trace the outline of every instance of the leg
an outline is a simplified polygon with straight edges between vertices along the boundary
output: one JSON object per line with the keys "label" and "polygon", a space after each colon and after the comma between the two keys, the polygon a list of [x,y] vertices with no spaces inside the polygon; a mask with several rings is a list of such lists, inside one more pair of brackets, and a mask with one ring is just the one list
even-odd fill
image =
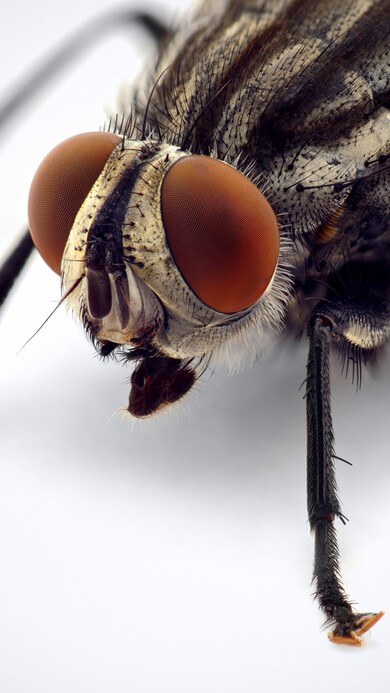
{"label": "leg", "polygon": [[316,585],[316,596],[327,617],[327,622],[334,624],[334,629],[328,636],[332,642],[356,645],[361,645],[360,636],[379,620],[384,613],[355,613],[341,583],[339,563],[339,554],[334,519],[338,516],[344,524],[346,518],[342,515],[337,495],[334,462],[334,438],[331,413],[329,359],[331,341],[335,326],[331,318],[316,311],[311,320],[309,331],[309,340],[310,344],[307,372],[306,398],[307,412],[308,457],[307,462],[308,510],[310,525],[315,537],[315,553],[313,579]]}
{"label": "leg", "polygon": [[19,84],[14,94],[0,108],[0,129],[10,122],[18,111],[25,107],[28,100],[61,71],[101,37],[115,29],[121,29],[127,25],[139,24],[158,44],[170,35],[168,28],[156,17],[144,11],[116,10],[97,16],[94,20],[83,26],[50,54],[38,65],[30,71],[25,80]]}
{"label": "leg", "polygon": [[14,283],[24,266],[34,247],[29,231],[27,230],[14,250],[10,254],[3,264],[0,269],[0,306],[2,305]]}

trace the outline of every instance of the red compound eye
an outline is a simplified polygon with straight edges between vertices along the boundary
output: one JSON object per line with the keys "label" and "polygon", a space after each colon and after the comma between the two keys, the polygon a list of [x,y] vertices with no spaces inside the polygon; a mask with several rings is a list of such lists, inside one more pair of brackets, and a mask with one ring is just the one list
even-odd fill
{"label": "red compound eye", "polygon": [[178,160],[167,173],[163,182],[161,196],[162,216],[168,244],[179,271],[195,294],[209,307],[224,313],[235,313],[253,305],[265,292],[273,277],[279,253],[279,231],[276,216],[263,194],[240,172],[221,161],[204,156],[188,156]]}
{"label": "red compound eye", "polygon": [[61,273],[61,261],[66,242],[75,218],[83,202],[102,170],[110,154],[121,138],[113,133],[101,132],[91,132],[78,135],[66,140],[53,149],[46,157],[38,168],[31,185],[28,204],[28,211],[30,230],[34,243],[46,263],[57,273]]}

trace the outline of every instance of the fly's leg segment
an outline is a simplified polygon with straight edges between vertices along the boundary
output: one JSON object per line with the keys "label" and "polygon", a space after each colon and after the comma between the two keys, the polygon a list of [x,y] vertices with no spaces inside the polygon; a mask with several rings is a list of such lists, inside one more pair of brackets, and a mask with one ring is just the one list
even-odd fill
{"label": "fly's leg segment", "polygon": [[26,104],[38,92],[64,69],[101,38],[113,31],[137,24],[147,32],[158,45],[170,36],[170,32],[166,25],[156,17],[146,12],[140,12],[124,9],[101,14],[78,30],[53,51],[45,56],[35,67],[30,70],[26,77],[17,87],[14,94],[0,108],[0,129],[3,129]]}
{"label": "fly's leg segment", "polygon": [[3,304],[16,279],[21,272],[34,247],[30,232],[27,230],[22,237],[17,245],[4,262],[0,269],[0,306]]}
{"label": "fly's leg segment", "polygon": [[[385,302],[376,295],[370,300],[341,300],[337,302],[321,302],[312,314],[309,326],[309,350],[306,387],[307,427],[307,479],[308,513],[311,530],[314,534],[315,544],[313,579],[315,586],[315,594],[327,618],[327,622],[335,625],[328,637],[333,642],[360,646],[362,642],[360,636],[368,630],[383,616],[383,612],[373,613],[355,613],[342,585],[339,562],[339,552],[334,519],[339,518],[344,525],[346,520],[342,513],[337,493],[334,459],[334,437],[331,410],[330,383],[330,350],[332,341],[339,343],[347,338],[347,334],[358,334],[367,341],[366,348],[377,346],[385,340],[389,320]],[[355,345],[351,349],[356,359],[356,348],[361,352],[362,348]],[[357,358],[359,368],[362,355],[358,353]],[[378,305],[373,305],[376,296]]]}

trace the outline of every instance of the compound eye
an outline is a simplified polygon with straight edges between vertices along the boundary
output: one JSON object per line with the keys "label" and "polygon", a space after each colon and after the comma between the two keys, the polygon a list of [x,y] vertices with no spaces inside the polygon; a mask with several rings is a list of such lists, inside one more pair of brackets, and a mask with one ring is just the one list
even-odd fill
{"label": "compound eye", "polygon": [[101,132],[90,132],[74,136],[66,140],[53,149],[42,162],[36,172],[31,185],[28,203],[28,213],[31,236],[40,254],[51,269],[60,275],[62,257],[67,240],[77,214],[88,193],[103,169],[107,160],[115,147],[122,139],[113,133]]}
{"label": "compound eye", "polygon": [[179,159],[168,171],[163,182],[161,194],[162,217],[169,247],[178,269],[191,289],[207,306],[224,313],[236,313],[253,305],[265,292],[273,279],[279,254],[279,229],[274,211],[262,193],[240,172],[221,161],[204,156],[193,155]]}

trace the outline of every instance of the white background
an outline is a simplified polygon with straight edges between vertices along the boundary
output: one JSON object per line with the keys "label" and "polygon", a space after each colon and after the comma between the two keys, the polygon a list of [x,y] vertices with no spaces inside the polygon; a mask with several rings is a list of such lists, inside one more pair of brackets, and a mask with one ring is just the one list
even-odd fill
{"label": "white background", "polygon": [[[232,693],[383,690],[389,676],[390,619],[386,616],[365,639],[364,649],[331,646],[321,628],[323,618],[311,597],[312,541],[306,519],[305,476],[305,407],[299,387],[305,376],[305,346],[282,345],[271,357],[232,377],[220,368],[206,374],[182,407],[146,422],[135,422],[115,412],[127,402],[129,373],[119,364],[101,364],[75,321],[61,309],[19,355],[18,351],[43,321],[59,298],[59,281],[37,256],[33,258],[1,316],[0,455],[0,690],[4,693],[46,692],[143,693]],[[353,462],[353,468],[337,463],[343,510],[351,521],[340,532],[346,588],[362,610],[389,609],[389,470],[389,358],[374,379],[366,374],[361,394],[342,378],[335,361],[333,391],[337,452]],[[115,95],[120,84],[136,75],[152,50],[139,28],[105,40],[24,109],[0,135],[1,251],[8,249],[25,224],[28,185],[40,160],[56,143],[75,133],[98,128],[105,120],[104,108],[115,110]],[[107,0],[27,3],[15,0],[0,9],[0,86],[3,99],[35,60],[81,23],[112,3]],[[167,16],[176,16],[179,3],[166,2]]]}

